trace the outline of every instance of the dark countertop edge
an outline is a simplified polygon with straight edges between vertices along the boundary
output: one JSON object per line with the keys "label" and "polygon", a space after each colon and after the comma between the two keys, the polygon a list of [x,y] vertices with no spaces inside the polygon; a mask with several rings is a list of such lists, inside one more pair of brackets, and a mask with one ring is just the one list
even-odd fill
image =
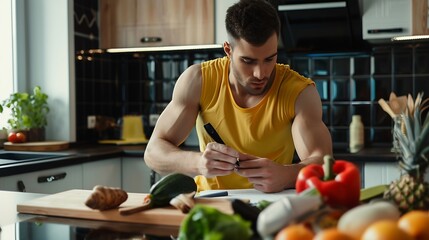
{"label": "dark countertop edge", "polygon": [[335,152],[334,150],[334,158],[340,160],[340,159],[355,162],[396,162],[397,160],[397,155],[393,152],[392,152],[390,148],[366,148],[356,153],[344,152]]}
{"label": "dark countertop edge", "polygon": [[[22,162],[15,164],[4,165],[0,166],[0,177],[2,177],[19,174],[48,169],[68,166],[72,165],[118,157],[143,157],[146,145],[128,145],[124,146],[110,145],[100,145],[73,145],[68,149],[60,152],[63,153],[69,153],[70,155],[64,157],[49,159],[26,162]],[[334,152],[334,158],[340,160],[345,160],[358,163],[373,162],[396,162],[397,160],[395,153],[392,153],[389,148],[365,148],[357,153],[339,152]],[[192,147],[186,146],[182,148],[184,149],[192,151],[199,151],[199,147]]]}

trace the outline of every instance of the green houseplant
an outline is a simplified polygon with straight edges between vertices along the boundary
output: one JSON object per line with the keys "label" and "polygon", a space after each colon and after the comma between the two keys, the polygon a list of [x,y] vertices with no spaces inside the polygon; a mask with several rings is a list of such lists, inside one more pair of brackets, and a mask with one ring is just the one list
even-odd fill
{"label": "green houseplant", "polygon": [[49,111],[48,102],[47,104],[48,95],[42,92],[40,87],[36,86],[33,90],[33,93],[31,94],[24,92],[19,92],[11,94],[8,98],[3,101],[3,107],[7,107],[11,110],[11,114],[9,119],[7,121],[9,125],[11,130],[16,131],[22,131],[27,132],[28,141],[35,141],[44,140],[45,136],[45,127],[47,124],[47,115]]}

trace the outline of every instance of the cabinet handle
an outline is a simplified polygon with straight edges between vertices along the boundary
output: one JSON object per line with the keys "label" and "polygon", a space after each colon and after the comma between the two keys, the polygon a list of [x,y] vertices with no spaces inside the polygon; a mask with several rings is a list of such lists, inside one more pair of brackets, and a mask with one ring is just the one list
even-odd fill
{"label": "cabinet handle", "polygon": [[142,37],[140,41],[143,43],[147,43],[160,42],[162,41],[162,38],[160,37]]}
{"label": "cabinet handle", "polygon": [[278,11],[286,11],[305,10],[316,10],[330,8],[341,8],[346,7],[347,3],[344,1],[341,2],[336,2],[316,3],[297,4],[293,4],[279,5],[278,7]]}
{"label": "cabinet handle", "polygon": [[384,29],[368,29],[367,32],[369,34],[373,34],[390,33],[400,33],[404,31],[404,29],[400,28],[388,28]]}
{"label": "cabinet handle", "polygon": [[56,181],[62,179],[64,179],[66,177],[66,173],[59,173],[61,174],[46,176],[42,176],[38,177],[38,183],[42,183]]}
{"label": "cabinet handle", "polygon": [[17,187],[19,192],[26,192],[26,188],[24,182],[21,180],[20,179],[17,183]]}

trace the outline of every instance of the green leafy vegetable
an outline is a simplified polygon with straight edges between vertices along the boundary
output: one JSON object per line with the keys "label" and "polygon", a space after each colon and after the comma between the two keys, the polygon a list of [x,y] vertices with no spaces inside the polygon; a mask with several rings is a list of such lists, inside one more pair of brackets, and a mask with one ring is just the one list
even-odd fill
{"label": "green leafy vegetable", "polygon": [[251,229],[251,222],[244,220],[237,214],[232,215],[226,214],[221,212],[215,208],[208,206],[197,204],[195,206],[184,220],[180,228],[178,239],[181,240],[210,240],[233,239],[244,239],[242,240],[250,239],[253,233]]}

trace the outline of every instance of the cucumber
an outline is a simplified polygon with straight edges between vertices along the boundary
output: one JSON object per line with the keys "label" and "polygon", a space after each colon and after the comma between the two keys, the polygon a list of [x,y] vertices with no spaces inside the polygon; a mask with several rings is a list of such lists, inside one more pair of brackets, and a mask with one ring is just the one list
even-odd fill
{"label": "cucumber", "polygon": [[167,175],[162,178],[152,186],[150,190],[151,200],[154,207],[159,207],[168,206],[171,199],[183,193],[189,193],[197,190],[197,186],[193,178],[183,174],[177,173],[173,173],[168,175]]}
{"label": "cucumber", "polygon": [[135,207],[123,208],[119,210],[120,214],[127,215],[142,211],[153,208],[169,206],[170,200],[179,195],[185,193],[189,193],[197,190],[197,186],[193,178],[189,176],[183,174],[177,173],[173,173],[163,177],[151,187],[150,192],[144,199],[143,205]]}

